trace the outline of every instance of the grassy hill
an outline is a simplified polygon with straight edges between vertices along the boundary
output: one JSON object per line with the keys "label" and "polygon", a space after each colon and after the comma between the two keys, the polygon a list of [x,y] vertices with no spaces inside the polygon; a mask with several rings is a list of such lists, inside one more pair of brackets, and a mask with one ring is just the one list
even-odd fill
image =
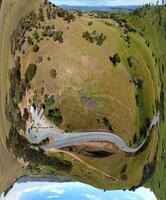
{"label": "grassy hill", "polygon": [[[8,80],[7,78],[8,74],[8,70],[12,59],[13,59],[11,55],[9,50],[10,48],[10,36],[14,29],[16,25],[21,18],[23,16],[37,5],[37,1],[33,1],[26,3],[28,2],[18,1],[12,1],[6,0],[2,2],[0,12],[0,68],[0,170],[1,174],[0,181],[0,192],[2,192],[10,185],[19,177],[23,174],[25,173],[23,167],[18,161],[12,154],[8,152],[6,145],[6,136],[8,135],[9,129],[9,124],[7,120],[6,121],[5,110],[5,104],[6,94],[8,90]],[[25,4],[27,9],[22,9],[26,7],[25,6]]]}
{"label": "grassy hill", "polygon": [[[151,187],[157,196],[157,199],[161,200],[165,199],[166,193],[165,194],[166,182],[166,167],[165,163],[166,157],[166,144],[165,146],[166,138],[166,130],[165,111],[166,113],[165,107],[166,103],[165,99],[166,83],[166,69],[165,71],[166,63],[166,56],[165,58],[166,50],[166,7],[150,7],[152,8],[147,7],[139,10],[138,15],[129,17],[129,22],[137,29],[138,29],[143,36],[149,44],[155,58],[156,62],[156,69],[158,69],[158,83],[160,86],[160,106],[161,122],[159,134],[159,138],[157,156],[155,172],[149,181],[144,184],[148,187]],[[134,22],[137,21],[137,23]]]}
{"label": "grassy hill", "polygon": [[[2,126],[0,132],[3,144],[7,136],[6,144],[8,148],[15,156],[28,162],[27,173],[49,175],[62,175],[74,180],[82,181],[103,189],[121,189],[134,188],[146,179],[154,164],[158,139],[158,127],[153,130],[147,148],[139,154],[134,156],[125,155],[116,148],[110,144],[84,144],[59,151],[47,152],[38,152],[30,147],[25,135],[27,118],[25,109],[30,107],[33,102],[40,107],[44,103],[46,107],[45,115],[47,119],[67,132],[84,131],[112,131],[119,136],[130,146],[138,146],[146,136],[151,119],[159,110],[163,121],[161,125],[157,157],[157,161],[163,165],[159,158],[164,156],[165,127],[164,118],[164,104],[163,97],[165,85],[165,34],[165,8],[159,7],[139,9],[135,14],[116,14],[92,12],[88,13],[65,11],[46,1],[37,1],[15,0],[11,4],[7,1],[1,5],[7,9],[1,12],[1,42],[0,60],[1,78],[0,90],[1,114],[0,118]],[[96,152],[106,150],[109,155],[101,157],[96,156]],[[155,176],[163,178],[159,166],[155,172]],[[159,183],[155,177],[155,191],[158,192]],[[12,12],[6,12],[10,8]],[[2,22],[6,20],[5,26]]]}

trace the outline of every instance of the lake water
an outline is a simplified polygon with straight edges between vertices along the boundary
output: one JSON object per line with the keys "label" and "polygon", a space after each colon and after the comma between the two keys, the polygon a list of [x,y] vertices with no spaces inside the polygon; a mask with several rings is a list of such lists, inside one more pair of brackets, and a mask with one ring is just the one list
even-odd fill
{"label": "lake water", "polygon": [[90,11],[111,11],[126,12],[132,12],[136,9],[142,6],[96,6],[98,7],[92,6],[77,6],[63,5],[59,6],[63,8],[63,9],[74,10]]}

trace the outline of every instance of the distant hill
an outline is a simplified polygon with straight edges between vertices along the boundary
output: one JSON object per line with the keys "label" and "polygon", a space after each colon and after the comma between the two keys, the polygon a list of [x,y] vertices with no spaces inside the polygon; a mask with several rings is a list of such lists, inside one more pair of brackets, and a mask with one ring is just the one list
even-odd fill
{"label": "distant hill", "polygon": [[138,5],[134,6],[136,5],[122,6],[78,6],[64,5],[59,6],[63,8],[63,9],[70,10],[75,10],[90,11],[111,11],[126,12],[132,12],[138,8],[143,7]]}

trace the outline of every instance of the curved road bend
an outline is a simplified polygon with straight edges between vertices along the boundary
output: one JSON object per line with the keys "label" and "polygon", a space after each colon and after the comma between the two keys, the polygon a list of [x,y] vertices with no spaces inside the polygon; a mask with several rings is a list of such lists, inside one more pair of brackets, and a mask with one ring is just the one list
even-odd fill
{"label": "curved road bend", "polygon": [[[63,133],[54,130],[50,130],[46,129],[47,130],[39,130],[36,134],[36,132],[32,130],[33,131],[28,132],[28,137],[31,143],[40,143],[40,142],[48,137],[52,136],[52,137],[56,138],[56,141],[53,143],[45,145],[39,146],[44,149],[53,148],[57,148],[55,149],[66,147],[75,145],[80,143],[96,141],[107,141],[112,143],[116,146],[121,150],[126,153],[135,153],[145,144],[146,140],[144,140],[140,146],[136,148],[132,148],[128,147],[122,139],[118,136],[112,133],[108,132],[93,132],[67,133],[61,134]],[[149,129],[148,137],[150,133],[153,126],[156,126],[159,122],[159,114],[155,115],[157,116],[154,116]]]}

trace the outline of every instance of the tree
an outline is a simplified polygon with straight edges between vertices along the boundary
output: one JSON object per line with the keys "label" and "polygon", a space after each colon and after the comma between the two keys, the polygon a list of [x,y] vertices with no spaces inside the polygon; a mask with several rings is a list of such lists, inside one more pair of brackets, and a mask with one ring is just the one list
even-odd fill
{"label": "tree", "polygon": [[37,41],[39,39],[39,35],[37,31],[35,30],[33,34],[34,37]]}
{"label": "tree", "polygon": [[83,14],[82,13],[82,11],[77,11],[77,14],[80,18]]}
{"label": "tree", "polygon": [[113,57],[110,56],[110,60],[113,64],[115,66],[117,66],[115,65],[121,62],[121,61],[120,57],[118,53],[117,53],[113,55]]}
{"label": "tree", "polygon": [[31,37],[29,36],[28,35],[27,40],[28,44],[30,45],[34,45],[34,43]]}
{"label": "tree", "polygon": [[38,14],[39,20],[44,21],[44,15],[43,10],[40,6],[39,11],[39,16]]}
{"label": "tree", "polygon": [[63,121],[63,116],[62,118],[61,112],[59,108],[54,108],[56,109],[51,109],[48,111],[48,115],[47,115],[49,120],[53,121],[55,124],[55,125],[59,126]]}
{"label": "tree", "polygon": [[63,43],[63,32],[62,31],[58,31],[54,33],[53,37],[54,41],[58,41],[59,43]]}
{"label": "tree", "polygon": [[56,78],[57,74],[57,73],[55,69],[51,69],[50,73],[51,77]]}
{"label": "tree", "polygon": [[35,64],[29,64],[29,65],[25,73],[25,81],[29,83],[33,78],[35,76],[37,68],[37,65]]}
{"label": "tree", "polygon": [[32,48],[33,52],[37,52],[39,50],[39,46],[36,44],[32,46],[34,47]]}

